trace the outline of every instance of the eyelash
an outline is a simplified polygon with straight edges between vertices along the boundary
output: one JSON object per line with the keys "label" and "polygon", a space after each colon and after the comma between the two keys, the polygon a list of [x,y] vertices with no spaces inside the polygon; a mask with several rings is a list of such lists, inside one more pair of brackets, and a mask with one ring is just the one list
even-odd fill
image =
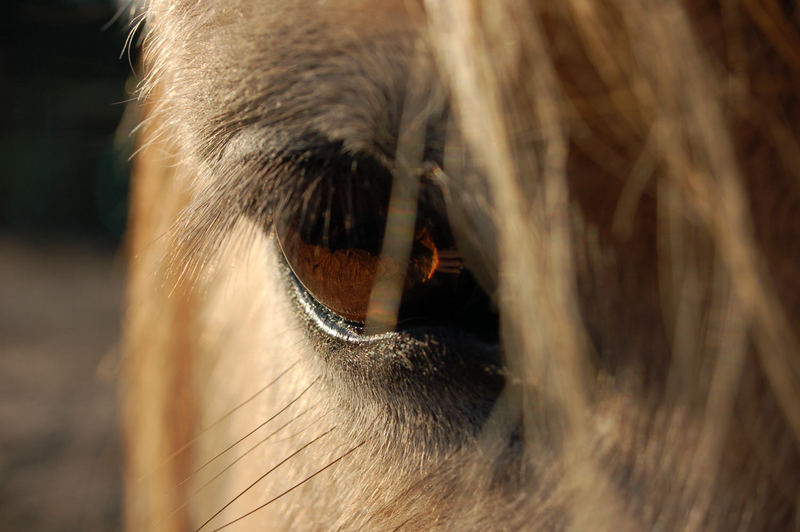
{"label": "eyelash", "polygon": [[[296,196],[283,201],[276,218],[275,229],[283,253],[296,278],[321,303],[336,314],[350,321],[364,324],[372,286],[383,268],[400,268],[380,255],[388,213],[392,179],[389,171],[373,158],[359,154],[353,156],[334,151],[323,152],[324,158],[304,154],[294,171]],[[437,247],[430,231],[419,217],[414,242],[413,251],[406,280],[408,286],[427,282],[434,275],[438,261]]]}

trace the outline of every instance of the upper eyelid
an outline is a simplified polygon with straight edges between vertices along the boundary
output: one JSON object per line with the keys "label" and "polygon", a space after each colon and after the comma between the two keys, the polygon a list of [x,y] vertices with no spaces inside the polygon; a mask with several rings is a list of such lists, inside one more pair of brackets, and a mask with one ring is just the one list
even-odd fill
{"label": "upper eyelid", "polygon": [[[236,151],[232,150],[228,159],[221,161],[222,165],[232,169],[233,175],[228,174],[224,169],[219,174],[229,175],[228,183],[221,183],[221,187],[230,187],[240,203],[247,205],[246,212],[257,215],[268,214],[263,221],[266,230],[271,230],[274,223],[274,216],[282,209],[292,210],[300,207],[299,202],[309,185],[319,186],[320,179],[332,183],[352,177],[351,169],[357,167],[357,176],[381,181],[387,188],[391,183],[391,172],[380,160],[367,153],[347,153],[343,141],[332,141],[317,134],[305,134],[286,142],[285,146],[266,154],[258,152],[262,145],[259,140],[247,147],[240,146]],[[238,186],[229,181],[239,180],[243,183]]]}

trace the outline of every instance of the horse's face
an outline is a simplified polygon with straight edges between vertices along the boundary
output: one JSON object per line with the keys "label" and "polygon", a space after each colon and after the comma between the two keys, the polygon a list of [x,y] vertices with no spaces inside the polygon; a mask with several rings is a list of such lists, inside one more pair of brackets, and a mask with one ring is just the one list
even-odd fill
{"label": "horse's face", "polygon": [[[237,0],[225,3],[153,0],[147,5],[145,123],[134,197],[126,429],[130,445],[128,515],[131,528],[216,528],[232,522],[243,528],[394,529],[566,528],[571,529],[768,529],[794,522],[796,449],[791,432],[797,376],[793,318],[796,229],[786,215],[772,216],[799,197],[784,164],[793,132],[784,122],[792,83],[781,65],[751,70],[756,79],[771,80],[783,99],[765,98],[757,84],[720,100],[719,52],[724,18],[714,7],[696,6],[687,14],[678,4],[541,7],[538,2],[286,1]],[[730,27],[773,53],[748,18]],[[758,104],[767,118],[763,123],[738,115]]]}

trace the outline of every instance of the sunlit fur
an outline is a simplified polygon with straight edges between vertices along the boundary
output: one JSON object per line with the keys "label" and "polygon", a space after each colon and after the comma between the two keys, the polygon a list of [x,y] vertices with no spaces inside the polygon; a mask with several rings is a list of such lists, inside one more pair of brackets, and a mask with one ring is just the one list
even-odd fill
{"label": "sunlit fur", "polygon": [[[146,4],[140,145],[133,195],[125,405],[127,524],[131,530],[188,530],[217,528],[260,507],[235,525],[244,529],[273,529],[790,530],[800,527],[798,437],[800,433],[800,224],[800,106],[800,39],[796,3],[773,0],[561,0],[229,0],[153,0]],[[482,265],[498,285],[506,386],[488,416],[481,392],[465,393],[457,371],[419,367],[444,355],[438,342],[403,337],[374,346],[388,362],[372,373],[355,362],[353,371],[340,367],[347,354],[323,340],[289,286],[270,228],[274,209],[291,188],[292,170],[279,157],[311,131],[392,165],[408,92],[439,105],[444,91],[452,107],[444,150],[455,224],[478,223],[488,256]],[[215,457],[268,420],[264,426],[223,455]],[[454,356],[475,355],[470,346],[459,346]]]}

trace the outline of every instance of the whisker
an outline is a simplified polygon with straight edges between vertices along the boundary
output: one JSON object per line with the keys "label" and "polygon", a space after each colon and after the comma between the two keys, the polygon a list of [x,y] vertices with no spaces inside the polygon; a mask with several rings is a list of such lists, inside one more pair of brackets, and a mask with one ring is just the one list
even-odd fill
{"label": "whisker", "polygon": [[[296,420],[310,411],[306,410],[291,419],[262,439],[250,448],[198,488],[186,498],[182,504],[173,510],[167,518],[169,519],[182,509],[203,490],[253,451]],[[191,478],[191,475],[179,483],[176,487],[180,486]]]}
{"label": "whisker", "polygon": [[331,413],[331,409],[321,415],[316,419],[312,422],[296,432],[288,436],[278,439],[272,441],[271,444],[275,444],[288,441],[298,437],[306,431],[314,426]]}
{"label": "whisker", "polygon": [[146,22],[146,13],[143,12],[131,19],[130,28],[131,28],[127,35],[123,45],[123,48],[118,59],[122,59],[127,52],[128,63],[132,70],[135,70],[133,64],[131,57],[131,50],[134,46],[134,42],[139,30]]}
{"label": "whisker", "polygon": [[265,503],[225,524],[213,530],[212,532],[217,532],[234,524],[262,509],[281,498],[331,467],[349,455],[357,449],[364,445],[367,441],[363,441],[352,448],[322,468],[318,470],[299,482]]}
{"label": "whisker", "polygon": [[319,379],[318,377],[302,391],[299,395],[278,411],[246,434],[205,462],[185,479],[180,482],[178,486],[184,483],[190,478],[204,469],[209,465],[224,455],[257,431],[262,428],[288,409],[304,395]]}
{"label": "whisker", "polygon": [[[199,532],[216,517],[252,488],[285,463],[308,447],[333,431],[337,427],[334,427],[321,434],[292,453],[278,463],[263,474],[227,503],[209,518],[199,527],[194,532]],[[223,528],[229,525],[225,524]]]}
{"label": "whisker", "polygon": [[[299,360],[297,360],[284,370],[273,380],[268,383],[255,393],[244,401],[207,426],[200,430],[198,434],[172,453],[159,465],[148,473],[142,475],[136,482],[141,482],[162,469],[209,431],[217,426],[274,384],[298,364]],[[307,389],[302,392],[305,393]]]}

